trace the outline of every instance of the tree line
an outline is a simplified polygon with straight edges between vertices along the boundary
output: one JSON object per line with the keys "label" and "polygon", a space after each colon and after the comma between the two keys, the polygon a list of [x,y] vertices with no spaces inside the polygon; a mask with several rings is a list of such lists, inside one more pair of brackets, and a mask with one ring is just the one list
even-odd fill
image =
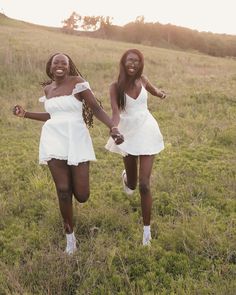
{"label": "tree line", "polygon": [[112,23],[112,17],[108,16],[104,17],[105,16],[82,16],[75,12],[73,12],[68,19],[62,21],[63,25],[62,30],[67,33],[76,33],[76,30],[79,29],[85,31],[95,31],[104,27],[105,26],[110,26]]}
{"label": "tree line", "polygon": [[236,36],[224,34],[216,34],[209,32],[201,32],[187,28],[168,24],[164,25],[158,22],[145,22],[144,16],[138,16],[135,21],[129,23],[123,26],[117,26],[112,24],[112,18],[108,16],[107,17],[101,16],[82,16],[73,11],[70,17],[62,22],[63,24],[62,30],[67,33],[80,34],[88,35],[93,37],[104,38],[115,40],[148,45],[153,46],[168,48],[186,50],[195,50],[209,55],[221,57],[236,57]]}

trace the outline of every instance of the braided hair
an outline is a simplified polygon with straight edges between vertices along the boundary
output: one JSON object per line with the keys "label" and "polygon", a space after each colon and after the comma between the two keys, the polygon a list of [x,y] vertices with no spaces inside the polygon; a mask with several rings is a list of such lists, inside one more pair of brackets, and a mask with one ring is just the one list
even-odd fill
{"label": "braided hair", "polygon": [[[86,103],[83,98],[82,103],[82,112],[83,118],[88,128],[93,127],[93,113],[91,109]],[[61,54],[61,53],[56,53],[51,56],[46,64],[46,71],[47,75],[50,79],[50,80],[42,82],[41,84],[44,88],[47,85],[51,84],[54,80],[53,76],[50,69],[51,69],[52,60],[56,55]],[[66,56],[68,58],[69,64],[69,76],[79,76],[83,77],[79,70],[78,70],[76,66],[70,57],[66,54],[62,53],[62,54]],[[101,103],[99,101],[100,105],[101,107]]]}

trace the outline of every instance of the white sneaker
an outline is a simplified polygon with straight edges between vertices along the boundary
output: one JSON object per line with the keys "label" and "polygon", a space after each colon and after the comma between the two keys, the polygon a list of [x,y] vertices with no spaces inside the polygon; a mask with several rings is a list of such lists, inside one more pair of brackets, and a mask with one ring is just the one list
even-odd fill
{"label": "white sneaker", "polygon": [[135,191],[131,189],[127,186],[126,182],[127,184],[127,179],[126,172],[124,169],[121,176],[122,178],[123,189],[124,191],[127,195],[132,195],[134,192]]}
{"label": "white sneaker", "polygon": [[152,237],[151,239],[151,233],[143,233],[143,246],[151,246],[151,241]]}

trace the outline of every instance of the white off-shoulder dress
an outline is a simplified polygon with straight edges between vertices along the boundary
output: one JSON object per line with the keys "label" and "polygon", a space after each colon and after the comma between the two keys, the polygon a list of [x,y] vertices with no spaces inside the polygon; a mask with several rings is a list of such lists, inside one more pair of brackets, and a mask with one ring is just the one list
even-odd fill
{"label": "white off-shoulder dress", "polygon": [[74,88],[71,95],[56,96],[48,99],[44,96],[38,99],[39,101],[44,103],[45,110],[50,114],[50,119],[45,122],[42,128],[39,147],[39,164],[47,164],[48,161],[52,159],[67,160],[68,165],[77,165],[80,163],[93,160],[96,160],[92,142],[89,132],[82,115],[82,102],[77,99],[74,95],[90,88],[88,81],[80,83],[77,83]]}
{"label": "white off-shoulder dress", "polygon": [[163,137],[161,133],[157,122],[150,112],[149,112],[147,104],[148,94],[145,88],[142,86],[139,96],[135,99],[126,94],[126,105],[125,110],[120,113],[120,121],[118,125],[119,131],[124,137],[124,141],[121,145],[116,145],[113,139],[110,137],[105,147],[107,150],[123,155],[121,156],[134,155],[152,155],[158,153],[164,149],[164,144]]}

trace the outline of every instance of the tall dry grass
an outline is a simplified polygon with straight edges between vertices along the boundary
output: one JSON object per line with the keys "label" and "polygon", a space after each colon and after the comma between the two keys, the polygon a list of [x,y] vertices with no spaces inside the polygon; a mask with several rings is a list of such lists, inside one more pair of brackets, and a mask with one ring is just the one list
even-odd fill
{"label": "tall dry grass", "polygon": [[[206,294],[235,295],[236,254],[235,145],[236,132],[235,126],[236,60],[216,58],[194,53],[160,49],[152,47],[72,36],[11,20],[0,20],[0,98],[1,102],[0,133],[1,172],[0,177],[0,294],[172,294]],[[45,79],[45,64],[49,56],[56,52],[64,52],[70,55],[84,76],[90,83],[96,96],[101,100],[106,111],[110,112],[108,93],[109,84],[117,77],[119,58],[125,50],[135,46],[141,50],[145,57],[145,73],[153,83],[167,91],[168,97],[164,102],[150,96],[149,105],[151,111],[158,121],[165,140],[166,148],[155,160],[152,178],[153,206],[152,223],[153,240],[151,249],[141,247],[142,224],[139,195],[137,191],[131,199],[122,193],[120,178],[123,164],[121,158],[105,151],[104,146],[108,137],[108,129],[95,119],[95,126],[91,131],[98,162],[91,165],[91,199],[85,204],[74,204],[75,214],[75,230],[79,246],[78,254],[70,258],[64,255],[65,240],[53,183],[47,167],[38,166],[38,143],[42,123],[14,118],[11,111],[13,105],[19,103],[31,110],[43,110],[37,99],[43,94],[39,83]]]}

